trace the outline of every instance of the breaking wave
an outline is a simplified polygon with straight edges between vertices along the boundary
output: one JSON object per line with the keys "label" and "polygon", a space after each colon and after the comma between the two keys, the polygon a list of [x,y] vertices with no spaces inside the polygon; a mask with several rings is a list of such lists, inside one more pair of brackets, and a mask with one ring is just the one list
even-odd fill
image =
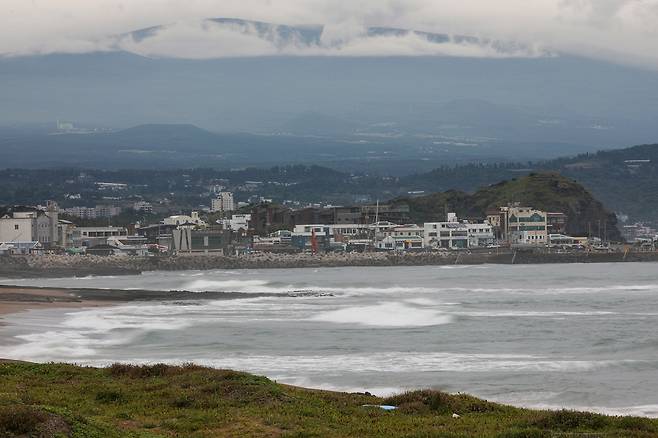
{"label": "breaking wave", "polygon": [[383,303],[375,305],[358,307],[348,307],[331,311],[323,312],[310,318],[310,320],[327,322],[341,324],[352,324],[368,326],[387,327],[417,327],[447,324],[452,321],[452,317],[444,314],[436,310],[413,307],[400,303]]}

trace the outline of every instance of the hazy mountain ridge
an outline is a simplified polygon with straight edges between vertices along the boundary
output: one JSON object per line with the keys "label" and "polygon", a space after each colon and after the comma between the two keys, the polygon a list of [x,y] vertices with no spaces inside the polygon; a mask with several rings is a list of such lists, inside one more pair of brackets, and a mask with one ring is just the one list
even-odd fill
{"label": "hazy mountain ridge", "polygon": [[[52,166],[72,166],[111,169],[124,168],[148,168],[154,166],[165,168],[198,167],[211,167],[222,169],[238,166],[266,166],[295,163],[315,163],[358,172],[372,170],[380,174],[406,175],[413,172],[416,165],[428,170],[442,164],[452,165],[473,162],[492,162],[553,157],[573,151],[590,150],[584,146],[565,144],[504,142],[494,139],[433,135],[413,135],[401,130],[390,136],[375,125],[370,132],[367,125],[328,116],[308,114],[283,125],[279,134],[214,133],[189,124],[147,124],[112,132],[70,133],[66,131],[45,133],[14,129],[0,130],[0,156],[4,167],[42,168]],[[396,129],[389,126],[382,129]]]}
{"label": "hazy mountain ridge", "polygon": [[[122,52],[79,55],[55,55],[0,59],[0,76],[4,86],[0,88],[0,125],[68,120],[82,126],[123,128],[148,123],[175,124],[193,124],[214,132],[243,132],[255,134],[348,135],[359,133],[382,137],[391,135],[452,137],[459,143],[472,143],[481,137],[499,144],[543,143],[547,145],[574,145],[573,153],[625,144],[641,144],[658,138],[658,74],[578,58],[488,59],[444,57],[379,58],[284,57],[196,60],[161,58],[152,59]],[[346,127],[336,131],[335,124],[316,121],[314,130],[300,125],[290,130],[294,121],[314,114],[321,115],[327,120],[347,121]],[[548,151],[535,158],[547,158],[569,153]]]}

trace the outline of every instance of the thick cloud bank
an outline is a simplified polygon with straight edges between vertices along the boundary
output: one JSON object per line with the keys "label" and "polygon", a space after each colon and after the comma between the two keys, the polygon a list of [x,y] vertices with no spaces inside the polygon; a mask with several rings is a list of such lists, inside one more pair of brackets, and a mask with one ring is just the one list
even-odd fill
{"label": "thick cloud bank", "polygon": [[331,26],[303,26],[297,27],[233,19],[214,19],[191,22],[182,22],[127,34],[112,40],[110,47],[150,57],[171,57],[197,59],[229,57],[244,57],[286,55],[291,56],[419,56],[506,57],[534,57],[548,54],[539,48],[470,37],[412,31],[403,29],[379,27],[353,27],[348,30]]}
{"label": "thick cloud bank", "polygon": [[[0,15],[0,53],[7,56],[62,52],[77,53],[104,50],[125,50],[149,56],[201,58],[286,55],[379,56],[400,55],[494,57],[543,56],[553,53],[564,53],[658,68],[658,0],[499,0],[301,0],[93,0],[3,0]],[[244,20],[212,21],[207,17],[239,17]],[[410,29],[417,32],[395,32],[394,29]],[[152,29],[134,34],[134,29]],[[263,23],[276,23],[289,25],[267,25]],[[458,38],[468,34],[472,39]]]}

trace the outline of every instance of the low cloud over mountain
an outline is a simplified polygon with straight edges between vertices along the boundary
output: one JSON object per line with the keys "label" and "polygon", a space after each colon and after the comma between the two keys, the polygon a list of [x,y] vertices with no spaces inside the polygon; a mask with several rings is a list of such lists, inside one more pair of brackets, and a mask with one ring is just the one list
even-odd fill
{"label": "low cloud over mountain", "polygon": [[121,50],[150,57],[165,57],[197,59],[286,55],[293,56],[419,56],[512,57],[527,57],[548,56],[548,51],[520,44],[459,35],[442,34],[387,27],[341,26],[292,26],[237,19],[218,18],[178,23],[150,28],[130,33],[108,40],[106,49]]}
{"label": "low cloud over mountain", "polygon": [[[44,1],[5,0],[0,18],[0,55],[27,55],[53,53],[85,53],[97,51],[124,50],[149,56],[203,58],[288,55],[375,56],[401,55],[490,57],[511,56],[541,56],[551,53],[581,56],[658,69],[658,0],[536,0],[530,3],[522,0],[342,0],[191,0],[184,2],[161,0],[144,0],[137,2],[117,2],[113,0],[76,0]],[[142,39],[126,38],[134,29],[149,29]],[[209,20],[208,17],[237,17],[242,20]],[[435,39],[434,35],[449,35],[449,40]],[[473,35],[475,39],[461,39],[456,35]]]}

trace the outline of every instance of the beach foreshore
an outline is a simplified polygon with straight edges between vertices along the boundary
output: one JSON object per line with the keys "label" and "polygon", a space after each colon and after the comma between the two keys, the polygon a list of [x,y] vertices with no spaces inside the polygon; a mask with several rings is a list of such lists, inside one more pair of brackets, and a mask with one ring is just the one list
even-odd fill
{"label": "beach foreshore", "polygon": [[109,305],[109,301],[96,300],[92,298],[86,298],[78,296],[74,292],[65,289],[49,288],[17,287],[18,286],[0,286],[0,325],[3,324],[2,316],[10,314],[32,309],[65,308],[70,308],[93,307],[104,305]]}
{"label": "beach foreshore", "polygon": [[[165,301],[180,301],[204,299],[221,300],[274,295],[270,293],[211,292],[198,292],[175,290],[156,290],[77,288],[60,288],[6,285],[0,285],[0,324],[2,324],[2,315],[33,309],[62,308],[82,308],[104,306],[130,302]],[[289,294],[300,296],[311,292],[300,291]]]}
{"label": "beach foreshore", "polygon": [[206,270],[217,269],[248,269],[341,267],[454,265],[504,264],[585,263],[628,262],[658,262],[658,252],[596,252],[578,251],[568,252],[526,251],[503,249],[493,249],[480,251],[424,252],[393,253],[385,252],[309,254],[258,253],[236,256],[226,256],[212,253],[180,254],[173,256],[130,257],[126,256],[80,256],[56,255],[0,257],[0,278],[40,278],[127,275],[134,275],[149,271]]}

